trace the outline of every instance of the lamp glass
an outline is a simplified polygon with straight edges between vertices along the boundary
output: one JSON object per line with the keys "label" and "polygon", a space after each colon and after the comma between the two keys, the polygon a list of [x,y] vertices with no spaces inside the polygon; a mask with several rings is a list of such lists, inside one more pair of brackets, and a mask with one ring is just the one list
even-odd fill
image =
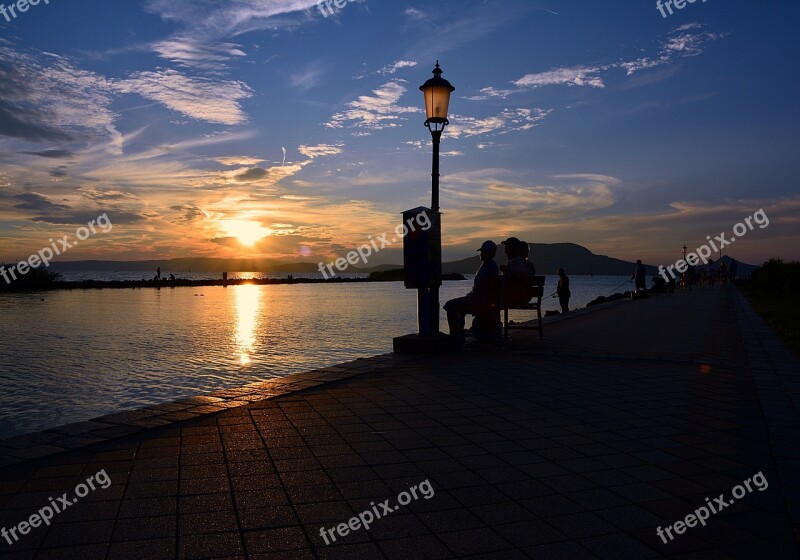
{"label": "lamp glass", "polygon": [[443,122],[447,119],[449,103],[451,92],[451,88],[444,85],[430,85],[424,88],[423,92],[425,100],[426,113],[426,117],[429,121],[436,122]]}

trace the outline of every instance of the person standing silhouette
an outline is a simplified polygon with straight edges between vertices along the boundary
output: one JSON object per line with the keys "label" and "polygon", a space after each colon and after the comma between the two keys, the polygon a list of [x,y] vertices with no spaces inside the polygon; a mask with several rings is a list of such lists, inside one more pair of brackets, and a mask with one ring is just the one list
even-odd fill
{"label": "person standing silhouette", "polygon": [[643,289],[642,290],[646,289],[646,269],[641,260],[637,260],[635,270],[631,278],[635,280],[635,290]]}
{"label": "person standing silhouette", "polygon": [[569,285],[569,279],[563,268],[558,268],[557,272],[559,279],[556,292],[558,297],[562,313],[569,313],[569,300],[571,296]]}

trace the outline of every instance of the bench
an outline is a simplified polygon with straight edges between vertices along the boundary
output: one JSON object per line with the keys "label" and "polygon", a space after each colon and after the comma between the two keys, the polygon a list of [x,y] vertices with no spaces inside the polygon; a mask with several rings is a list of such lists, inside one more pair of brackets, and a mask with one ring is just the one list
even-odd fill
{"label": "bench", "polygon": [[[545,276],[535,276],[532,287],[533,295],[530,302],[519,305],[509,305],[503,297],[501,307],[504,313],[504,332],[503,336],[506,343],[509,341],[509,329],[522,330],[539,330],[539,339],[543,339],[543,327],[541,306],[543,295],[545,280]],[[508,315],[509,309],[516,310],[527,310],[536,311],[537,315],[537,320],[535,325],[531,326],[520,324],[509,325],[509,320]]]}

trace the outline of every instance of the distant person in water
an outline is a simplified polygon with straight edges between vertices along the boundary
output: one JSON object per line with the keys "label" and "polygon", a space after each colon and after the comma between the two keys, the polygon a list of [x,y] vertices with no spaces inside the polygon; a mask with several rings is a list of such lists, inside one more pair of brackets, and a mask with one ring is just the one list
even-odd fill
{"label": "distant person in water", "polygon": [[631,278],[635,281],[635,288],[638,292],[639,289],[646,289],[646,269],[641,260],[637,260],[635,270]]}
{"label": "distant person in water", "polygon": [[161,270],[159,266],[157,269],[156,280],[161,280]]}
{"label": "distant person in water", "polygon": [[176,278],[172,272],[169,276],[169,280],[171,281],[175,281],[176,279]]}
{"label": "distant person in water", "polygon": [[499,268],[494,259],[496,255],[497,247],[494,242],[487,239],[478,250],[480,254],[481,264],[475,277],[472,291],[466,296],[449,300],[444,306],[447,316],[450,332],[450,336],[460,343],[464,341],[464,334],[465,318],[467,314],[478,315],[482,310],[490,309],[494,301],[494,289],[500,274]]}
{"label": "distant person in water", "polygon": [[511,237],[502,242],[507,260],[507,264],[500,267],[504,277],[504,297],[507,303],[514,305],[521,305],[529,302],[534,293],[532,286],[535,279],[535,269],[523,257],[523,250],[522,243],[517,237]]}
{"label": "distant person in water", "polygon": [[569,285],[569,279],[563,268],[558,268],[557,273],[559,277],[556,293],[558,297],[562,313],[569,313],[569,300],[571,296],[571,293]]}

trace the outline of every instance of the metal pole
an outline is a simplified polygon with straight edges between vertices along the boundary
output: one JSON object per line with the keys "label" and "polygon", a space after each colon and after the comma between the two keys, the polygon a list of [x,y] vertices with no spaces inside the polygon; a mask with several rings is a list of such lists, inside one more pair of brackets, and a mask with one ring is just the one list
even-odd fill
{"label": "metal pole", "polygon": [[[440,141],[444,125],[441,130],[431,130],[433,145],[432,172],[432,198],[431,209],[433,214],[432,219],[439,221],[439,183],[440,175],[439,170],[440,148]],[[430,332],[435,335],[439,333],[439,290],[438,281],[438,277],[430,289],[430,322],[429,324]],[[436,248],[436,252],[441,262],[441,240],[437,235],[437,243],[440,245]],[[437,269],[441,269],[441,263],[439,261]]]}
{"label": "metal pole", "polygon": [[439,181],[440,175],[439,171],[440,143],[442,132],[442,130],[435,130],[431,129],[433,144],[432,174],[432,201],[431,208],[433,212],[439,212]]}

